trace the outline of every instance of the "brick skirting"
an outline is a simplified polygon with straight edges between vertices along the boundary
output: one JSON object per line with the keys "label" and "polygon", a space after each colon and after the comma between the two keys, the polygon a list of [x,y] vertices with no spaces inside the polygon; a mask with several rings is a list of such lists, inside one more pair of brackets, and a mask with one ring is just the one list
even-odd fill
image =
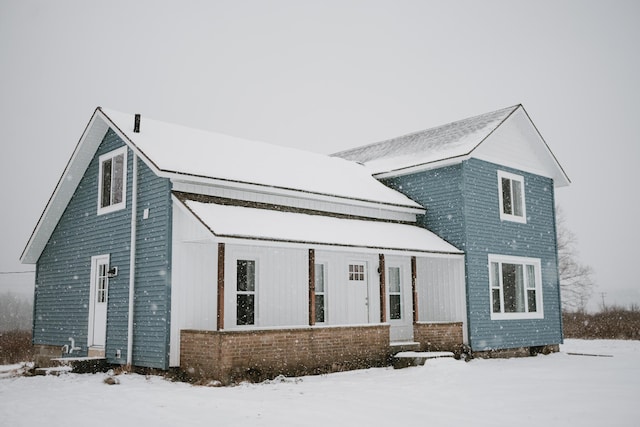
{"label": "brick skirting", "polygon": [[463,343],[463,326],[462,322],[441,323],[419,323],[414,324],[414,341],[420,342],[420,351],[451,351],[458,354],[461,351]]}
{"label": "brick skirting", "polygon": [[288,329],[233,331],[215,331],[181,330],[181,369],[194,378],[203,378],[219,380],[224,384],[242,380],[259,381],[279,375],[295,376],[309,374],[315,374],[387,365],[389,358],[389,325],[368,325],[364,326],[292,328]]}

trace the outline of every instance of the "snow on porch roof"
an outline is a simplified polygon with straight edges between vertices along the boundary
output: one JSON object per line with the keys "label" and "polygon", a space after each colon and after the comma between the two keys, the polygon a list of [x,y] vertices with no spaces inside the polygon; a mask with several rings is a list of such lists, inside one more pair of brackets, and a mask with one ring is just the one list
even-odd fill
{"label": "snow on porch roof", "polygon": [[360,248],[397,251],[462,255],[461,251],[429,231],[413,225],[332,217],[326,216],[226,205],[174,198],[181,203],[207,227],[216,237],[223,238],[242,239],[314,245],[326,245],[347,248]]}
{"label": "snow on porch roof", "polygon": [[102,112],[135,147],[160,171],[173,176],[182,176],[189,180],[215,179],[244,184],[254,184],[275,189],[284,189],[403,207],[423,208],[404,195],[385,186],[371,176],[371,172],[357,163],[325,155],[267,143],[242,139],[218,133],[195,129],[142,117],[139,133],[133,132],[134,115],[101,108]]}

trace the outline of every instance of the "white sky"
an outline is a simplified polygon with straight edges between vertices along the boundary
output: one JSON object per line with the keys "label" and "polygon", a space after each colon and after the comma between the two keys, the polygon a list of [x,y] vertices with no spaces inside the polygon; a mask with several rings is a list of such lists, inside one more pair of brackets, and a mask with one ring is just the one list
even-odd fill
{"label": "white sky", "polygon": [[[96,105],[236,136],[328,153],[423,129],[516,104],[521,102],[574,183],[557,191],[557,198],[581,244],[581,261],[594,266],[598,287],[594,302],[605,292],[606,303],[640,302],[640,284],[635,269],[639,237],[640,193],[632,185],[640,182],[640,144],[636,128],[640,115],[640,24],[640,3],[635,1],[314,1],[46,1],[0,0],[0,120],[3,154],[0,158],[0,176],[5,184],[0,189],[0,272],[32,269],[17,260]],[[11,279],[0,274],[0,285]]]}

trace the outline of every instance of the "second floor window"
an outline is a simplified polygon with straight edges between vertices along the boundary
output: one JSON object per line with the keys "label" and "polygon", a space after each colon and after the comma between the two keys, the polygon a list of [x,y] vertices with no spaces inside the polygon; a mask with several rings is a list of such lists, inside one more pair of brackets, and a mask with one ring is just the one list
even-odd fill
{"label": "second floor window", "polygon": [[126,146],[99,157],[99,176],[98,199],[98,214],[106,213],[125,208],[126,202],[125,198],[126,190]]}
{"label": "second floor window", "polygon": [[499,190],[500,210],[500,216],[501,220],[505,220],[526,223],[525,197],[524,192],[524,178],[521,176],[501,171],[498,171]]}

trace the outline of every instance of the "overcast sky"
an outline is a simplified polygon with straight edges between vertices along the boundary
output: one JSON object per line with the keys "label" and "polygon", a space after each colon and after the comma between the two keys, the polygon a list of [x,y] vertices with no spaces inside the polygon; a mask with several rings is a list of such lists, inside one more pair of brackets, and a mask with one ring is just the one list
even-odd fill
{"label": "overcast sky", "polygon": [[[594,268],[598,286],[592,302],[593,307],[604,296],[607,303],[640,303],[640,284],[637,273],[640,207],[639,136],[640,108],[640,1],[317,1],[46,1],[0,0],[0,124],[3,152],[0,158],[0,201],[0,272],[32,270],[33,266],[20,264],[18,259],[95,107],[101,106],[189,126],[324,153],[329,153],[427,128],[512,105],[522,103],[572,181],[572,186],[557,189],[556,197],[580,243],[580,259]],[[0,293],[7,283],[30,279],[24,275],[0,275]]]}

